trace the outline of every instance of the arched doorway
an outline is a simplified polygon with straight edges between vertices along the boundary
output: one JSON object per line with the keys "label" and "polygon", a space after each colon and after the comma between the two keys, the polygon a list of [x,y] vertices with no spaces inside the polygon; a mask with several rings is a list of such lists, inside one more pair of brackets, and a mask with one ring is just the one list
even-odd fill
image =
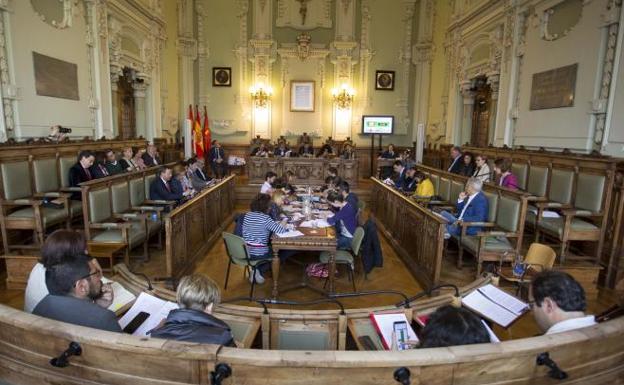
{"label": "arched doorway", "polygon": [[485,147],[489,145],[490,131],[489,133],[490,127],[492,104],[492,91],[486,77],[482,76],[475,79],[474,86],[474,101],[470,142],[471,146]]}
{"label": "arched doorway", "polygon": [[117,87],[118,109],[118,136],[123,139],[130,139],[136,137],[136,127],[135,104],[132,70],[126,67],[123,71],[123,75],[119,76]]}

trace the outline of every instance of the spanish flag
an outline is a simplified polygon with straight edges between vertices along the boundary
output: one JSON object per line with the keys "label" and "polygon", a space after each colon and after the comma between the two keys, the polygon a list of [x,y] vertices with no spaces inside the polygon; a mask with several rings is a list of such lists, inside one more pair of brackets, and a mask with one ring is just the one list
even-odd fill
{"label": "spanish flag", "polygon": [[204,106],[204,120],[203,125],[204,147],[204,153],[207,154],[209,153],[211,146],[211,132],[209,126],[209,120],[208,118],[206,106]]}
{"label": "spanish flag", "polygon": [[[196,116],[193,122],[193,134],[195,150],[195,153],[198,158],[204,158],[204,147],[200,115],[199,110],[196,104]],[[192,120],[192,106],[190,112]]]}

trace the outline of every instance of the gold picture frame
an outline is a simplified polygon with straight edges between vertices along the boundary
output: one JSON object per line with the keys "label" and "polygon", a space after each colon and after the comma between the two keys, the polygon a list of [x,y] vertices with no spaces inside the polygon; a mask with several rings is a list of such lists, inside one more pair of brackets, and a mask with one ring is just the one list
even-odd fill
{"label": "gold picture frame", "polygon": [[315,81],[308,81],[292,80],[290,83],[290,112],[315,112]]}

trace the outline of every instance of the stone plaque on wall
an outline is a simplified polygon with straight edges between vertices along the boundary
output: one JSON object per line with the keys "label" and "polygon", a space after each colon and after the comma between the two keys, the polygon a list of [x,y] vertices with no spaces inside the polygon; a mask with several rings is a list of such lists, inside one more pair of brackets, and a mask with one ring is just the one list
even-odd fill
{"label": "stone plaque on wall", "polygon": [[54,97],[75,100],[79,100],[77,65],[75,64],[37,53],[33,52],[34,71],[36,91],[37,95]]}
{"label": "stone plaque on wall", "polygon": [[578,63],[539,73],[533,75],[531,91],[530,110],[546,109],[564,107],[570,107],[574,105],[575,87]]}

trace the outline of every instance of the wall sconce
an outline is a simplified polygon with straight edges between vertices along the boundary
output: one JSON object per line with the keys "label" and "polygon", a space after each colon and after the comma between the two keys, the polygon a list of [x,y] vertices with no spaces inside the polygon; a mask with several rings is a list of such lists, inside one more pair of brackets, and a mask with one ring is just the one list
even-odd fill
{"label": "wall sconce", "polygon": [[271,87],[266,87],[262,84],[258,84],[260,85],[250,87],[250,93],[251,97],[254,102],[256,107],[261,108],[265,108],[270,100],[272,95],[273,91]]}
{"label": "wall sconce", "polygon": [[345,84],[343,84],[340,89],[335,89],[337,88],[332,89],[332,95],[334,103],[339,109],[346,109],[350,108],[354,98],[355,92],[354,90]]}

